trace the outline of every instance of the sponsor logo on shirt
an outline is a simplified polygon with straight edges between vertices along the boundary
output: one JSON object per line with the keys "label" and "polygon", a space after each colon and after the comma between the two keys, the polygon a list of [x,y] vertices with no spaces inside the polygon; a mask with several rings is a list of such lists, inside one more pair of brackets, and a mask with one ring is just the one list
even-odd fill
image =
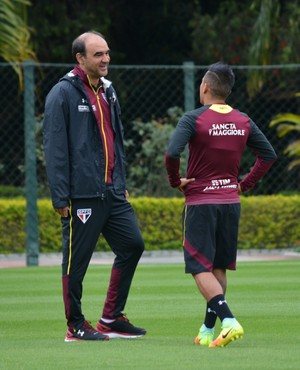
{"label": "sponsor logo on shirt", "polygon": [[235,124],[233,123],[226,123],[222,124],[212,124],[211,128],[208,131],[210,136],[244,136],[245,134],[245,130],[243,129],[237,129]]}
{"label": "sponsor logo on shirt", "polygon": [[237,188],[237,184],[231,184],[231,180],[229,179],[218,179],[216,180],[211,180],[211,184],[210,186],[206,186],[203,191],[220,189],[233,188]]}
{"label": "sponsor logo on shirt", "polygon": [[78,105],[78,112],[90,112],[90,109],[88,105]]}

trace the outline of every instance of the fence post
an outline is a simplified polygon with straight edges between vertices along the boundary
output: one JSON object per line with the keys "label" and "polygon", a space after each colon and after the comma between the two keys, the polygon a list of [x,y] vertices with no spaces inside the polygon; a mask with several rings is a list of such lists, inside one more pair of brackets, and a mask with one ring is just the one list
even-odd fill
{"label": "fence post", "polygon": [[36,135],[35,112],[34,80],[34,64],[32,60],[23,61],[24,81],[24,115],[25,119],[24,123],[25,139],[25,185],[26,207],[26,260],[27,266],[31,266],[38,265],[39,253],[38,219],[37,198],[37,184],[36,161]]}
{"label": "fence post", "polygon": [[[184,81],[184,109],[185,111],[189,111],[195,109],[195,83],[194,78],[195,80],[194,71],[194,62],[188,61],[187,61],[183,63]],[[187,167],[189,155],[187,146],[186,146],[184,151],[183,156],[186,162],[186,167]]]}
{"label": "fence post", "polygon": [[184,107],[185,111],[189,111],[195,109],[195,80],[194,67],[195,67],[194,63],[195,62],[187,61],[183,63],[184,81]]}

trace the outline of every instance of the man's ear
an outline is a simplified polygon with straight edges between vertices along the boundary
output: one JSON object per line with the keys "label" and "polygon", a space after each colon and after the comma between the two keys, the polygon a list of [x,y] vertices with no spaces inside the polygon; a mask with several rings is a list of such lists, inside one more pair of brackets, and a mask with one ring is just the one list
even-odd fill
{"label": "man's ear", "polygon": [[78,52],[75,56],[78,63],[78,64],[82,64],[83,59],[83,55],[82,54]]}
{"label": "man's ear", "polygon": [[203,93],[207,93],[207,92],[209,89],[209,87],[207,83],[204,83],[203,88]]}

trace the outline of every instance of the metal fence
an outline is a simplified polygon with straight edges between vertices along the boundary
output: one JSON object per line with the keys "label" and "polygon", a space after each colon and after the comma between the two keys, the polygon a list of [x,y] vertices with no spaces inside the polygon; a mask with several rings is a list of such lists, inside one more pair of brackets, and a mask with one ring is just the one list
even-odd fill
{"label": "metal fence", "polygon": [[[111,66],[108,78],[112,80],[118,93],[122,108],[127,150],[128,187],[133,195],[164,196],[173,196],[177,194],[168,187],[163,158],[171,129],[163,131],[164,127],[175,126],[178,116],[184,111],[199,106],[198,97],[198,87],[207,66],[197,66],[188,62],[178,66]],[[36,186],[39,197],[49,196],[44,166],[41,133],[41,127],[45,97],[53,85],[67,72],[72,69],[73,65],[59,64],[42,64],[35,66],[29,63],[24,64],[25,90],[20,92],[17,76],[10,65],[3,63],[0,66],[0,94],[1,98],[0,113],[1,128],[0,143],[0,197],[11,197],[24,194],[27,185],[31,189]],[[269,128],[270,121],[277,113],[284,112],[299,113],[299,102],[295,95],[300,85],[300,65],[256,67],[235,66],[236,82],[233,93],[229,98],[228,103],[242,111],[247,112],[263,131],[276,149],[279,159],[270,172],[250,194],[269,194],[299,191],[299,170],[287,171],[289,160],[283,153],[284,149],[289,142],[294,139],[293,135],[278,140],[275,128]],[[247,93],[247,83],[249,72],[254,69],[264,72],[266,81],[264,89],[251,100]],[[241,165],[241,175],[247,173],[253,164],[253,156],[246,153]],[[155,182],[159,182],[159,186],[155,186]],[[148,151],[148,157],[144,152]]]}
{"label": "metal fence", "polygon": [[[155,197],[175,196],[179,194],[168,186],[164,162],[164,155],[170,135],[183,111],[192,109],[198,106],[198,87],[207,66],[196,66],[189,61],[180,66],[111,66],[108,78],[112,80],[118,93],[122,108],[127,160],[127,183],[131,196],[145,195]],[[44,162],[41,131],[45,98],[53,85],[67,72],[72,69],[73,65],[59,64],[41,64],[36,66],[29,61],[23,64],[24,78],[24,90],[20,91],[18,77],[11,66],[0,62],[0,123],[1,127],[0,144],[0,197],[7,198],[18,196],[26,196],[26,248],[28,265],[38,265],[39,249],[37,206],[37,197],[49,197]],[[249,194],[273,194],[283,192],[299,192],[299,170],[287,171],[289,159],[284,156],[284,149],[288,143],[296,138],[294,133],[282,139],[278,139],[275,129],[268,126],[273,116],[281,112],[299,113],[299,103],[295,95],[300,85],[300,64],[286,66],[252,67],[243,66],[235,67],[236,83],[233,92],[228,101],[234,107],[249,114],[270,140],[279,156],[278,160],[267,175]],[[265,78],[264,88],[251,100],[247,93],[247,84],[251,70],[259,71]],[[255,159],[247,150],[241,164],[241,177],[249,171]]]}

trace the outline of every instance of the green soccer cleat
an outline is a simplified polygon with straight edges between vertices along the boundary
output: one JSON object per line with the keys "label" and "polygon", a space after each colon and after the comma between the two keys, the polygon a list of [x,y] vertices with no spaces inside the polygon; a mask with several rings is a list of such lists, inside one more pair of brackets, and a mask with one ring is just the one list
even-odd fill
{"label": "green soccer cleat", "polygon": [[194,343],[203,346],[209,346],[210,344],[213,340],[214,332],[214,328],[207,328],[204,323],[202,325],[199,330],[199,333],[194,340]]}
{"label": "green soccer cleat", "polygon": [[239,339],[243,337],[244,331],[242,327],[238,322],[237,320],[233,319],[224,319],[222,323],[222,329],[220,334],[215,340],[210,343],[209,347],[224,347],[232,341]]}

